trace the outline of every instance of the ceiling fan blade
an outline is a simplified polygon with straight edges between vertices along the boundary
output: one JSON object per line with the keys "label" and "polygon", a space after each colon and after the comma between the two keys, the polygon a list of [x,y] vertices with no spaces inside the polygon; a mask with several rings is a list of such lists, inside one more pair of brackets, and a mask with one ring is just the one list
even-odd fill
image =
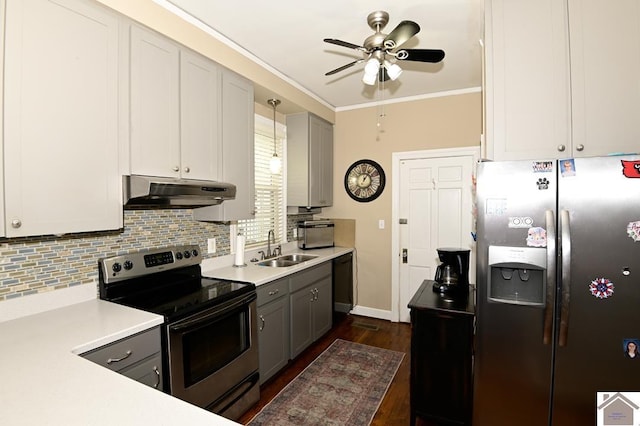
{"label": "ceiling fan blade", "polygon": [[364,61],[364,59],[360,59],[344,65],[328,72],[324,75],[327,76],[332,75],[351,67],[363,61]]}
{"label": "ceiling fan blade", "polygon": [[402,21],[394,30],[385,37],[383,44],[387,49],[393,49],[398,47],[403,44],[411,38],[421,30],[418,24],[412,21]]}
{"label": "ceiling fan blade", "polygon": [[435,49],[404,49],[396,52],[396,58],[400,60],[412,61],[425,62],[436,63],[442,61],[445,56],[445,52],[443,50]]}
{"label": "ceiling fan blade", "polygon": [[351,43],[336,39],[325,38],[324,42],[337,45],[340,46],[349,48],[361,51],[368,51],[364,47]]}

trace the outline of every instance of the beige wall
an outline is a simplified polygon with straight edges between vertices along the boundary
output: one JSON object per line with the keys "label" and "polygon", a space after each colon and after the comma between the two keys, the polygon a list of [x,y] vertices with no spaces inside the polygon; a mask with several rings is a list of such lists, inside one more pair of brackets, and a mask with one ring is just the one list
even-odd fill
{"label": "beige wall", "polygon": [[[381,119],[381,132],[378,132],[377,121],[379,106],[336,113],[334,144],[334,202],[332,207],[323,209],[322,216],[334,218],[351,218],[356,220],[357,277],[356,306],[391,311],[391,216],[392,210],[391,177],[392,153],[398,152],[473,146],[479,146],[481,130],[481,94],[478,92],[388,105],[384,107],[385,118]],[[344,189],[343,182],[347,167],[357,160],[366,158],[371,159],[383,166],[387,180],[385,190],[379,198],[369,203],[358,203],[349,198]],[[385,222],[385,229],[380,230],[377,223],[382,218]]]}

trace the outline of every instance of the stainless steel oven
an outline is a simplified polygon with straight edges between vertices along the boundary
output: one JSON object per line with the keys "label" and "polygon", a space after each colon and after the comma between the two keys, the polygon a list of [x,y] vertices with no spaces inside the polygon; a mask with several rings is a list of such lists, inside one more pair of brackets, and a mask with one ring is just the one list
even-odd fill
{"label": "stainless steel oven", "polygon": [[[258,373],[256,369],[258,358],[256,319],[256,297],[253,293],[234,298],[220,305],[167,325],[170,388],[172,395],[233,419],[237,418],[259,399]],[[229,384],[235,384],[230,389]]]}
{"label": "stainless steel oven", "polygon": [[180,246],[114,256],[99,260],[100,298],[163,315],[165,319],[163,341],[165,378],[165,388],[171,395],[234,420],[259,400],[259,389],[256,306],[256,293],[254,284],[205,278],[201,277],[199,248],[195,246]]}

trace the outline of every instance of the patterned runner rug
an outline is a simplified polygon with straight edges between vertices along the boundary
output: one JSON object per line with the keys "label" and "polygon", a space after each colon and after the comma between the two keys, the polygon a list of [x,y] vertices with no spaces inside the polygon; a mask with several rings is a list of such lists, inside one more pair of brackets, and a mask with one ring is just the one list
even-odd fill
{"label": "patterned runner rug", "polygon": [[250,426],[321,425],[369,425],[375,414],[404,357],[404,353],[379,348],[338,339],[291,382],[250,421]]}

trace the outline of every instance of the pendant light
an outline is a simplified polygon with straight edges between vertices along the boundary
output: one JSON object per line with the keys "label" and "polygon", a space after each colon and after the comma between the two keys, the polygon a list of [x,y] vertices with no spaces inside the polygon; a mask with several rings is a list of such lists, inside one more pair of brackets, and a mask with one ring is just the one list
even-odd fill
{"label": "pendant light", "polygon": [[273,108],[273,132],[274,150],[273,155],[270,161],[270,170],[272,174],[280,173],[282,166],[281,160],[277,154],[276,147],[276,107],[282,102],[277,99],[270,99],[267,101]]}

